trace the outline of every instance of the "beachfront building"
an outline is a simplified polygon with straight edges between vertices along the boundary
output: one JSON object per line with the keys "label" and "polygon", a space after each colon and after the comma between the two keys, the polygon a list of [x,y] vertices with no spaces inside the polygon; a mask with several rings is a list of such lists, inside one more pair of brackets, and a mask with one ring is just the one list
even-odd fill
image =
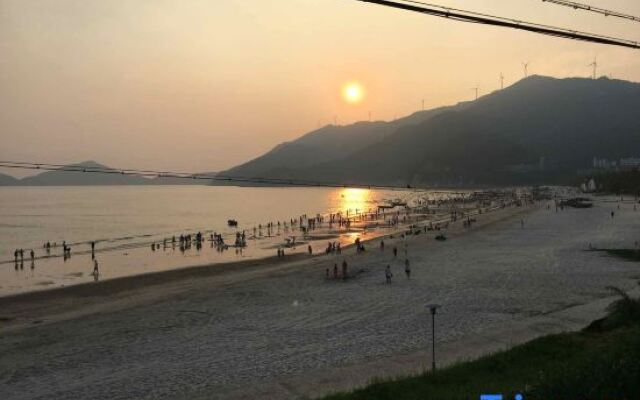
{"label": "beachfront building", "polygon": [[640,170],[640,157],[634,157],[622,158],[618,161],[594,157],[593,159],[592,168],[602,170]]}
{"label": "beachfront building", "polygon": [[620,159],[620,169],[625,170],[640,170],[640,157],[631,157],[629,158],[624,158]]}
{"label": "beachfront building", "polygon": [[617,167],[617,163],[616,161],[612,161],[603,158],[601,159],[594,157],[593,159],[593,163],[592,167],[595,169],[613,169]]}
{"label": "beachfront building", "polygon": [[597,186],[595,181],[592,177],[591,179],[584,181],[580,186],[582,192],[587,193],[592,193],[596,191],[597,190]]}

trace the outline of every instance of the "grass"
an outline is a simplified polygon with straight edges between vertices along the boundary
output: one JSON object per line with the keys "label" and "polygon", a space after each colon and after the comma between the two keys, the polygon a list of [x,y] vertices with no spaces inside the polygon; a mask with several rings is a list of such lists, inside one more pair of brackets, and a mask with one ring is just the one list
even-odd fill
{"label": "grass", "polygon": [[479,399],[480,394],[502,393],[505,399],[513,399],[516,393],[522,393],[525,399],[561,399],[565,400],[606,399],[640,399],[640,299],[631,298],[624,292],[616,288],[609,288],[620,295],[620,299],[610,306],[608,316],[593,323],[581,332],[551,335],[534,340],[506,351],[487,356],[474,361],[462,363],[431,373],[389,381],[377,381],[364,388],[329,396],[324,400],[371,400],[375,399],[420,400]]}

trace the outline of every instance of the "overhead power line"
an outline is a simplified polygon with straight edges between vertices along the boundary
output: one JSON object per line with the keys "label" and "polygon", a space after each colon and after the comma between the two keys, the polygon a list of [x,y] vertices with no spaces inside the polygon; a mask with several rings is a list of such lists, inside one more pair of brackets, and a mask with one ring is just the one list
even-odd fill
{"label": "overhead power line", "polygon": [[583,10],[601,14],[605,16],[610,16],[629,20],[637,22],[640,22],[640,17],[605,9],[592,6],[571,1],[559,0],[542,0],[542,2],[546,2],[573,8],[577,10]]}
{"label": "overhead power line", "polygon": [[267,185],[290,186],[322,187],[337,188],[359,188],[393,190],[428,190],[433,193],[439,193],[462,194],[462,192],[444,191],[434,191],[426,188],[422,189],[409,185],[384,185],[355,183],[351,182],[347,183],[329,182],[291,179],[229,176],[182,172],[129,169],[102,168],[96,167],[85,167],[78,165],[71,165],[38,163],[18,161],[4,161],[0,160],[0,167],[5,168],[49,171],[93,173],[145,177],[148,178],[172,178],[226,182],[263,184]]}
{"label": "overhead power line", "polygon": [[450,19],[462,22],[475,23],[527,31],[535,33],[569,39],[602,44],[626,47],[636,49],[640,49],[640,43],[635,41],[573,30],[557,27],[501,17],[442,6],[417,1],[401,0],[355,0],[357,1],[369,3]]}

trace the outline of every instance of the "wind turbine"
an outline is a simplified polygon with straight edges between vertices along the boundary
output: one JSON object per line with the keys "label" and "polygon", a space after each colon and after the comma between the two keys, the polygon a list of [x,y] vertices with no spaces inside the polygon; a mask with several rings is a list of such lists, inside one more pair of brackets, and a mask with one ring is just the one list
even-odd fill
{"label": "wind turbine", "polygon": [[598,56],[594,57],[594,61],[586,66],[594,67],[593,68],[593,74],[592,79],[594,79],[595,80],[597,76],[597,68],[598,64],[597,61],[597,57]]}
{"label": "wind turbine", "polygon": [[478,98],[478,93],[479,87],[477,86],[475,87],[470,89],[473,90],[475,91],[475,100],[479,99]]}
{"label": "wind turbine", "polygon": [[500,74],[501,90],[504,89],[504,76],[501,72]]}
{"label": "wind turbine", "polygon": [[530,63],[530,62],[524,62],[522,63],[524,70],[524,74],[525,78],[528,77],[528,67]]}

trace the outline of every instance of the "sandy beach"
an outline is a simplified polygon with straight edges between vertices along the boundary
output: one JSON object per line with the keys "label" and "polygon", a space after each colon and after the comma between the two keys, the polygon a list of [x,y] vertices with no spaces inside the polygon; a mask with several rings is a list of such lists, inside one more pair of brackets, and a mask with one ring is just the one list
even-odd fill
{"label": "sandy beach", "polygon": [[[558,212],[542,203],[527,207],[517,207],[481,214],[471,229],[463,228],[461,220],[449,227],[447,242],[434,241],[434,231],[404,238],[385,239],[385,251],[379,250],[379,238],[366,244],[366,251],[357,255],[354,248],[345,249],[342,255],[298,255],[283,259],[251,260],[212,267],[197,267],[0,298],[0,394],[3,399],[258,398],[308,398],[364,384],[374,378],[418,372],[431,364],[426,349],[431,340],[429,316],[423,305],[434,302],[443,305],[437,316],[436,340],[439,364],[446,364],[505,348],[546,333],[577,329],[599,317],[610,300],[609,284],[631,290],[640,276],[640,265],[587,250],[589,242],[597,247],[631,248],[636,240],[640,214],[627,202],[610,218],[614,204],[597,202],[593,209],[567,209]],[[351,279],[326,279],[324,271],[347,258]],[[413,270],[410,281],[404,275],[404,243]],[[392,285],[385,284],[384,267],[390,264],[394,275]],[[394,244],[399,250],[397,260],[391,255]]]}

